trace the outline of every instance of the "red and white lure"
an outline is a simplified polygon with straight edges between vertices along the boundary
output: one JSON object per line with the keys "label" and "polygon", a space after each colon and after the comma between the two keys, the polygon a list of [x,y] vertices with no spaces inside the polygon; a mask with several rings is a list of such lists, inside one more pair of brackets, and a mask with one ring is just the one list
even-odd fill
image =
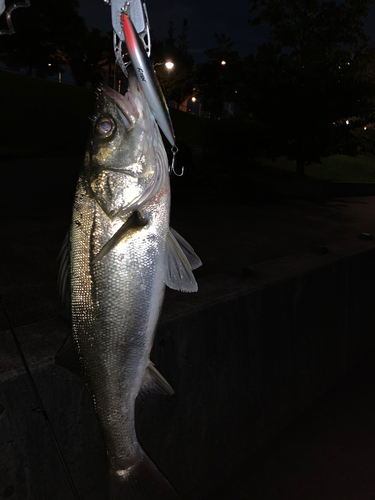
{"label": "red and white lure", "polygon": [[[127,67],[131,62],[139,84],[143,91],[150,108],[160,128],[171,145],[173,157],[171,169],[176,175],[181,176],[183,173],[177,175],[174,169],[174,161],[177,150],[174,131],[168,108],[161,88],[150,60],[151,48],[150,30],[148,16],[145,2],[140,0],[111,0],[111,7],[112,23],[114,34],[114,51],[116,60],[125,75],[128,76]],[[126,52],[129,56],[130,62],[124,62],[122,46],[124,43],[126,47]],[[104,0],[107,4],[110,1]]]}

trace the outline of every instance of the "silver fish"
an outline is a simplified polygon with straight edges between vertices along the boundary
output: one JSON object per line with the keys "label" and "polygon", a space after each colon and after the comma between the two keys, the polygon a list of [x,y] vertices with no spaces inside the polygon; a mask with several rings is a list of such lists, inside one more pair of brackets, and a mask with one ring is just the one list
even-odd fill
{"label": "silver fish", "polygon": [[175,491],[141,448],[135,432],[134,412],[136,396],[144,390],[172,394],[173,390],[151,362],[150,357],[154,334],[163,299],[165,285],[178,290],[192,292],[198,290],[192,271],[202,263],[187,242],[169,227],[170,191],[167,158],[158,127],[134,74],[130,74],[128,91],[124,96],[105,86],[99,93],[96,114],[83,168],[77,186],[70,237],[71,241],[71,305],[73,338],[86,384],[92,398],[105,443],[110,475],[109,495],[111,500],[154,499],[177,499]]}

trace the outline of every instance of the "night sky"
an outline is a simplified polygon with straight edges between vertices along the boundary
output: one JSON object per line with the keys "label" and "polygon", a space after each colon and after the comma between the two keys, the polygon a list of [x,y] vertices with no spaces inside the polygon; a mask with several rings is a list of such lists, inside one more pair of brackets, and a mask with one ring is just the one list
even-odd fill
{"label": "night sky", "polygon": [[[214,33],[224,33],[232,38],[234,44],[233,48],[239,51],[242,56],[255,51],[260,41],[265,41],[267,31],[264,27],[258,28],[251,28],[247,23],[249,16],[249,3],[245,0],[234,0],[222,4],[213,0],[147,0],[147,7],[152,34],[152,39],[166,39],[170,19],[174,22],[176,39],[180,33],[184,17],[188,20],[190,51],[196,61],[201,62],[205,60],[203,51],[216,45]],[[81,7],[80,12],[85,19],[89,27],[97,27],[106,32],[111,30],[111,24],[110,7],[101,0],[80,0]]]}
{"label": "night sky", "polygon": [[[166,39],[170,19],[174,22],[176,36],[178,37],[184,18],[188,19],[190,51],[197,63],[206,60],[203,51],[215,46],[215,33],[224,33],[234,41],[233,49],[238,50],[241,56],[256,52],[257,46],[267,40],[267,26],[251,27],[247,24],[249,17],[249,0],[233,0],[225,2],[216,0],[146,0],[152,34],[152,39]],[[81,7],[80,11],[89,27],[97,27],[104,32],[111,31],[111,13],[110,6],[105,4],[103,0],[80,0]],[[369,18],[365,20],[366,33],[375,43],[375,5],[370,10]]]}

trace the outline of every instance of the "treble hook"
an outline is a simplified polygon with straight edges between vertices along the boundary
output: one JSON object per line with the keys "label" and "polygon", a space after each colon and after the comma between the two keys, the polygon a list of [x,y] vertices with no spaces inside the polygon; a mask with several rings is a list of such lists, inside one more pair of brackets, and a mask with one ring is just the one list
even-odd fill
{"label": "treble hook", "polygon": [[175,157],[178,151],[178,150],[177,146],[174,146],[171,148],[172,156],[173,154],[172,163],[169,169],[169,172],[173,172],[177,177],[179,177],[183,176],[184,172],[184,166],[182,166],[181,172],[179,175],[176,171],[174,167],[175,165]]}

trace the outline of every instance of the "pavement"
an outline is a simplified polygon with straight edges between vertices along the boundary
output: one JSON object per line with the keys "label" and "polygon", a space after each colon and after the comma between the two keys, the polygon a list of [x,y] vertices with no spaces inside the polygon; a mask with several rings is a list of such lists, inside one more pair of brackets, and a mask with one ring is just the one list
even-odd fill
{"label": "pavement", "polygon": [[373,353],[363,364],[350,372],[330,391],[318,400],[296,421],[290,425],[239,471],[237,481],[229,483],[206,500],[213,500],[219,498],[232,500],[375,500],[375,405],[374,386],[375,382],[374,359]]}
{"label": "pavement", "polygon": [[[208,499],[291,500],[375,500],[375,390],[374,354],[369,352],[369,357],[326,395],[321,398],[307,413],[289,427],[239,473],[237,481],[215,493]],[[315,251],[344,241],[356,239],[363,233],[375,234],[375,196],[363,196],[335,198],[276,196],[263,190],[263,195],[247,197],[241,192],[237,199],[194,196],[194,185],[187,183],[184,189],[191,190],[191,195],[178,198],[181,188],[177,186],[172,203],[171,225],[192,244],[204,265],[196,271],[198,282],[208,276],[225,272],[239,273],[253,264],[289,255]],[[62,309],[56,287],[58,265],[57,256],[68,227],[76,177],[82,159],[78,157],[2,160],[2,182],[0,194],[0,292],[13,325],[19,327],[57,317]],[[8,328],[5,317],[0,315],[0,332]]]}

